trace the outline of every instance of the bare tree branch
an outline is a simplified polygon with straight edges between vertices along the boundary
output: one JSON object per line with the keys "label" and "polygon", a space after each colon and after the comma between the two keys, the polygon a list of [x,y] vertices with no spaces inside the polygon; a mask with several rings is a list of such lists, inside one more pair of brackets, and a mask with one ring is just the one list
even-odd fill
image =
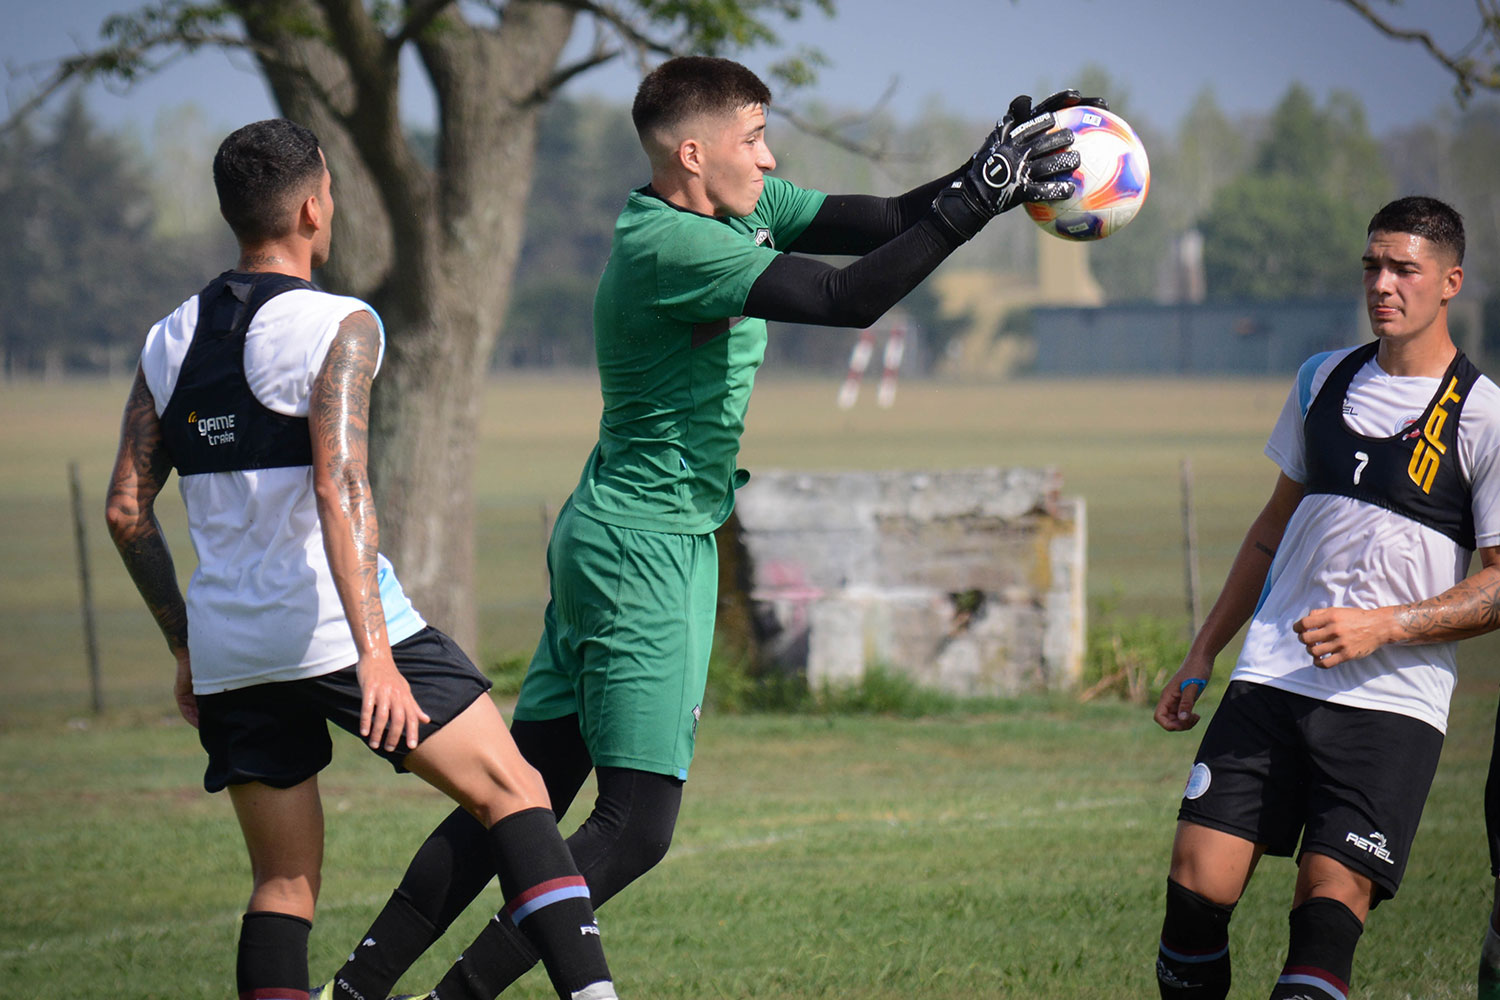
{"label": "bare tree branch", "polygon": [[884,143],[870,144],[854,139],[849,135],[852,129],[869,121],[891,100],[898,82],[893,79],[881,96],[870,108],[857,114],[846,115],[823,124],[813,122],[794,108],[772,105],[771,111],[805,134],[818,138],[836,147],[877,163],[886,164],[898,159]]}
{"label": "bare tree branch", "polygon": [[154,74],[200,47],[208,46],[249,51],[272,57],[275,53],[260,53],[256,44],[243,36],[214,31],[204,31],[185,36],[174,29],[165,29],[116,43],[94,51],[81,53],[56,62],[34,92],[11,111],[0,123],[0,134],[7,133],[70,83],[86,82],[105,77],[122,76],[128,81]]}
{"label": "bare tree branch", "polygon": [[558,68],[544,85],[544,94],[554,93],[574,77],[613,60],[619,57],[622,53],[620,49],[599,49],[593,51],[586,57],[570,64]]}
{"label": "bare tree branch", "polygon": [[1397,27],[1373,9],[1367,0],[1339,0],[1382,33],[1394,39],[1417,43],[1454,76],[1456,93],[1461,104],[1471,98],[1478,89],[1500,92],[1500,62],[1485,66],[1471,55],[1476,49],[1494,52],[1500,41],[1500,0],[1474,0],[1481,21],[1473,38],[1456,52],[1445,51],[1426,30]]}
{"label": "bare tree branch", "polygon": [[[879,163],[890,163],[894,156],[883,144],[873,145],[852,138],[849,133],[852,128],[869,120],[889,102],[896,85],[894,79],[879,99],[866,111],[825,124],[815,123],[794,108],[773,105],[771,110],[800,131],[846,151]],[[623,12],[606,3],[589,0],[554,0],[559,4],[593,16],[598,25],[611,28],[634,55],[637,68],[643,75],[649,71],[651,56],[669,58],[684,53],[679,44],[651,37]],[[606,44],[601,27],[589,55],[572,64],[559,68],[548,82],[548,92],[555,91],[573,77],[619,56],[623,52]]]}
{"label": "bare tree branch", "polygon": [[681,38],[676,42],[667,42],[651,37],[624,13],[609,4],[590,0],[555,0],[562,6],[570,7],[581,13],[587,13],[599,22],[612,28],[631,49],[637,53],[637,65],[644,70],[647,58],[652,55],[668,58],[679,55],[687,54],[683,48]]}

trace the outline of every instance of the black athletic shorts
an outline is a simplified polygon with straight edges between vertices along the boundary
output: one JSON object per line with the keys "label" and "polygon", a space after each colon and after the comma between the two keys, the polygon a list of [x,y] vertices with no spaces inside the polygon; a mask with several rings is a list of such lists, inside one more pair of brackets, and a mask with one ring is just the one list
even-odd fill
{"label": "black athletic shorts", "polygon": [[[332,749],[327,726],[328,720],[358,737],[363,698],[354,665],[319,677],[257,685],[198,697],[200,742],[210,757],[203,780],[206,791],[217,792],[229,785],[258,781],[277,788],[289,788],[320,772],[331,761]],[[432,718],[419,726],[419,743],[454,718],[492,686],[452,639],[430,626],[392,647],[395,662],[421,708]],[[404,739],[395,750],[373,749],[400,773],[408,750]]]}
{"label": "black athletic shorts", "polygon": [[1268,854],[1286,856],[1310,852],[1327,855],[1370,878],[1377,887],[1376,900],[1396,894],[1440,755],[1444,735],[1427,723],[1395,713],[1334,704],[1256,683],[1232,681],[1208,726],[1185,790],[1178,818],[1265,845]]}

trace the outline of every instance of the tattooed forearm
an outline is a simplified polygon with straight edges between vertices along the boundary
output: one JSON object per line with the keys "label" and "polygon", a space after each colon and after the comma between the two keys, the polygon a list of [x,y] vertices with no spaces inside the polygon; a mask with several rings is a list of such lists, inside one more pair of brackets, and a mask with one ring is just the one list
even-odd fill
{"label": "tattooed forearm", "polygon": [[139,370],[126,405],[122,423],[120,445],[110,483],[106,514],[109,530],[129,573],[174,653],[187,650],[187,623],[185,607],[177,581],[174,564],[152,507],[170,472],[171,462],[165,449],[153,398]]}
{"label": "tattooed forearm", "polygon": [[153,515],[150,519],[150,530],[142,530],[129,540],[116,539],[116,543],[129,573],[173,652],[187,650],[188,628],[185,604],[177,582],[174,561]]}
{"label": "tattooed forearm", "polygon": [[1436,597],[1409,605],[1398,612],[1397,619],[1408,643],[1422,643],[1452,641],[1484,634],[1500,627],[1500,567],[1487,566]]}
{"label": "tattooed forearm", "polygon": [[360,310],[344,320],[315,381],[310,403],[309,417],[314,459],[314,475],[326,549],[345,610],[358,643],[383,632],[384,622],[380,601],[376,559],[379,542],[378,524],[368,470],[369,397],[380,346],[379,329],[370,313]]}

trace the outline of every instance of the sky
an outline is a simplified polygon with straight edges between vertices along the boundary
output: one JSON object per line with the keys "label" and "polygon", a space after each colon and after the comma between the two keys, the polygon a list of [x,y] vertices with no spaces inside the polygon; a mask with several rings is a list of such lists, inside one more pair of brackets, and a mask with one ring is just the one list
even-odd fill
{"label": "sky", "polygon": [[[1069,84],[1070,75],[1091,64],[1103,67],[1124,93],[1130,108],[1158,129],[1174,130],[1196,96],[1208,87],[1229,113],[1268,111],[1294,81],[1307,86],[1320,103],[1335,89],[1350,90],[1362,99],[1375,134],[1454,110],[1451,77],[1418,46],[1385,38],[1337,0],[920,0],[839,0],[832,20],[814,12],[779,29],[785,44],[820,48],[829,61],[812,93],[822,102],[837,108],[867,109],[894,83],[888,108],[907,122],[933,107],[978,121],[994,119],[1017,92],[1039,95]],[[156,76],[127,90],[95,84],[87,92],[91,109],[106,127],[148,137],[158,116],[192,102],[201,108],[212,130],[223,131],[276,113],[268,92],[246,56],[207,50],[181,59]],[[0,61],[10,108],[23,101],[47,61],[91,47],[105,16],[139,6],[131,0],[1,0],[7,29],[0,35]],[[1455,47],[1468,39],[1477,20],[1472,0],[1425,0],[1386,10],[1398,24],[1430,30],[1441,43]],[[623,64],[587,73],[570,85],[572,94],[595,93],[628,104],[637,79],[632,67]],[[403,76],[402,113],[415,124],[431,123],[431,99],[414,61],[407,62]],[[755,70],[765,70],[776,53],[754,51],[737,56]]]}

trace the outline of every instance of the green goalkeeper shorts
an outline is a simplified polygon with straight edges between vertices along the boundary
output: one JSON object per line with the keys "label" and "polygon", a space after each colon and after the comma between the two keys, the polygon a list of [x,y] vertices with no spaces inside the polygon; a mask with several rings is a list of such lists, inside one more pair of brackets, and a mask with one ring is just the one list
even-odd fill
{"label": "green goalkeeper shorts", "polygon": [[706,682],[717,600],[717,555],[713,534],[691,535],[632,529],[606,524],[575,511],[570,501],[561,509],[547,549],[552,595],[546,610],[544,632],[523,683],[514,714],[516,720],[545,721],[577,713],[583,737],[596,766],[622,767],[686,778],[692,756]]}

